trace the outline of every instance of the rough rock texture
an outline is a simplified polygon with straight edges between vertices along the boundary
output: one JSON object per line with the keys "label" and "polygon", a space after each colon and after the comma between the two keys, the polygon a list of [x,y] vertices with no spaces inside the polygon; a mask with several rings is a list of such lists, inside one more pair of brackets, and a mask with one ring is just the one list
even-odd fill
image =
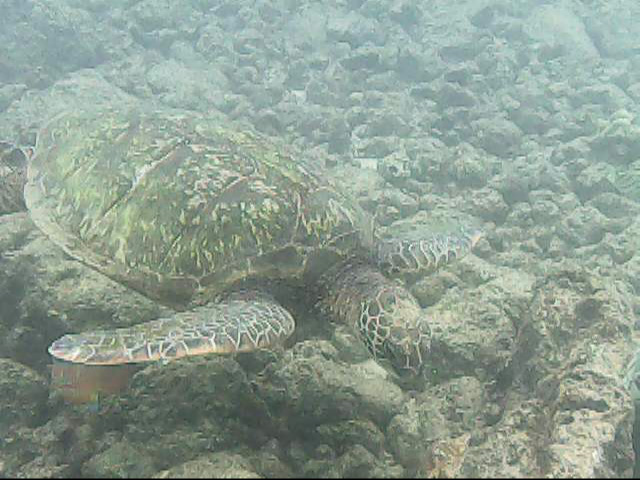
{"label": "rough rock texture", "polygon": [[47,344],[64,332],[135,323],[156,317],[164,308],[65,257],[34,227],[25,212],[0,218],[0,476],[385,476],[632,476],[635,462],[632,448],[633,404],[621,380],[640,343],[640,197],[639,62],[636,57],[640,4],[631,0],[560,2],[481,0],[417,2],[406,0],[339,1],[335,3],[191,0],[180,4],[159,0],[4,0],[0,36],[7,54],[0,59],[0,138],[33,146],[38,125],[60,110],[97,103],[149,101],[175,107],[218,112],[284,139],[323,165],[375,215],[383,234],[449,217],[475,218],[487,233],[474,254],[446,270],[417,281],[411,289],[433,320],[433,361],[422,384],[401,383],[372,361],[347,327],[331,325],[312,309],[300,307],[297,332],[284,350],[225,358],[201,358],[151,366],[137,373],[127,394],[103,399],[99,415],[46,396]]}
{"label": "rough rock texture", "polygon": [[246,458],[238,454],[231,454],[224,452],[218,452],[206,457],[202,457],[192,461],[186,462],[169,470],[163,471],[155,475],[154,478],[263,478],[254,471]]}
{"label": "rough rock texture", "polygon": [[46,415],[45,411],[48,394],[48,388],[46,380],[37,373],[26,366],[6,358],[0,358],[0,368],[1,372],[0,379],[0,403],[3,407],[0,416],[0,435],[6,440],[13,428],[25,425],[32,426],[39,424]]}

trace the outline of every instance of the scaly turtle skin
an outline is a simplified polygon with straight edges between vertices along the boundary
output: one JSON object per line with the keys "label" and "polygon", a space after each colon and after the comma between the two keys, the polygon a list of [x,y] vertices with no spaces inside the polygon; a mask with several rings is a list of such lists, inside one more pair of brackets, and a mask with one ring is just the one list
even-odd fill
{"label": "scaly turtle skin", "polygon": [[427,232],[415,238],[384,240],[375,238],[372,219],[349,197],[310,165],[262,137],[190,112],[131,110],[68,113],[55,118],[39,133],[24,192],[27,206],[36,225],[71,256],[122,283],[177,310],[173,316],[126,328],[66,335],[52,343],[48,351],[55,359],[87,365],[113,365],[172,359],[190,355],[249,351],[282,342],[295,330],[293,317],[280,303],[285,283],[320,293],[322,310],[337,320],[353,325],[375,358],[388,358],[399,372],[419,373],[429,351],[431,334],[426,315],[404,285],[388,276],[430,271],[468,252],[478,239],[478,231],[457,228],[439,235]]}
{"label": "scaly turtle skin", "polygon": [[28,156],[27,152],[9,143],[0,142],[0,215],[2,215],[24,210],[26,208],[24,203],[23,190],[26,179],[26,172]]}

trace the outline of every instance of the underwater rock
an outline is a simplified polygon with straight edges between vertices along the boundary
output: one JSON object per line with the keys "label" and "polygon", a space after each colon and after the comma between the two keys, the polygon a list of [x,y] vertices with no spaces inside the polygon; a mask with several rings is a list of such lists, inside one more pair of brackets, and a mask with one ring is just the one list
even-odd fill
{"label": "underwater rock", "polygon": [[636,161],[640,152],[640,127],[637,123],[634,114],[625,109],[618,109],[608,120],[601,120],[597,134],[590,140],[590,144],[594,157],[599,160],[608,162],[614,165],[620,165],[624,166]]}
{"label": "underwater rock", "polygon": [[640,203],[636,202],[621,195],[614,193],[607,192],[598,195],[591,199],[587,204],[593,206],[609,219],[622,219],[626,217],[631,217],[634,224],[640,214]]}
{"label": "underwater rock", "polygon": [[65,2],[25,0],[4,5],[5,13],[0,21],[0,40],[4,46],[4,53],[0,63],[0,72],[4,83],[19,83],[31,88],[43,89],[68,73],[79,69],[95,67],[108,59],[99,34],[91,17],[85,10],[69,7]]}
{"label": "underwater rock", "polygon": [[550,163],[546,159],[541,158],[541,154],[537,153],[533,156],[520,156],[504,164],[501,172],[497,174],[488,182],[488,186],[495,188],[502,194],[508,205],[528,200],[530,192],[537,190],[549,190],[560,196],[572,191],[569,175],[562,169]]}
{"label": "underwater rock", "polygon": [[434,456],[437,448],[442,448],[442,440],[463,436],[483,425],[483,410],[487,408],[487,398],[480,381],[473,377],[462,376],[430,387],[407,402],[403,407],[403,412],[394,417],[387,428],[386,434],[389,447],[400,463],[406,467],[411,476],[423,476],[432,474],[436,466]]}
{"label": "underwater rock", "polygon": [[359,444],[346,446],[345,452],[339,455],[326,445],[321,445],[302,466],[301,471],[303,476],[307,477],[330,478],[405,478],[406,474],[404,469],[387,457],[377,457]]}
{"label": "underwater rock", "polygon": [[557,194],[549,190],[544,190],[540,189],[530,193],[529,200],[531,207],[531,215],[534,222],[538,225],[550,226],[558,222],[565,213],[561,207],[556,201]]}
{"label": "underwater rock", "polygon": [[[405,46],[399,50],[395,59],[395,71],[401,81],[410,82],[427,82],[436,78],[438,73],[440,73],[438,68],[434,68],[434,61],[428,62],[422,51],[410,45],[411,46]],[[411,6],[406,9],[411,9]]]}
{"label": "underwater rock", "polygon": [[512,121],[502,118],[493,118],[489,119],[481,118],[472,122],[471,126],[474,133],[474,138],[470,139],[470,143],[490,154],[503,158],[509,158],[519,153],[523,135],[522,131]]}
{"label": "underwater rock", "polygon": [[616,170],[613,182],[618,191],[633,202],[640,203],[640,160],[636,160],[627,166]]}
{"label": "underwater rock", "polygon": [[544,471],[538,467],[536,445],[541,444],[544,452],[544,433],[532,428],[543,413],[541,407],[532,401],[523,401],[519,398],[514,398],[511,405],[505,406],[508,410],[501,415],[498,421],[487,427],[472,432],[469,438],[454,450],[459,465],[456,474],[461,477],[489,477],[494,476],[519,478],[540,475],[544,475]]}
{"label": "underwater rock", "polygon": [[490,221],[496,224],[502,224],[509,211],[509,206],[505,201],[503,196],[495,188],[484,187],[476,191],[477,195],[474,195],[470,200],[470,209],[471,213],[485,220]]}
{"label": "underwater rock", "polygon": [[630,471],[632,464],[631,445],[620,443],[621,438],[627,439],[631,437],[633,415],[629,398],[622,394],[603,377],[601,369],[596,366],[579,366],[560,381],[555,392],[556,397],[552,408],[555,413],[550,420],[552,427],[549,447],[551,468],[549,474],[554,477],[566,476],[601,477]]}
{"label": "underwater rock", "polygon": [[177,108],[188,108],[196,110],[204,108],[210,112],[210,105],[219,105],[225,93],[229,88],[229,83],[225,75],[214,67],[210,66],[206,69],[207,74],[202,74],[202,68],[194,61],[195,65],[189,65],[170,59],[156,64],[147,71],[146,78],[154,95],[167,105]]}
{"label": "underwater rock", "polygon": [[404,478],[404,473],[403,468],[389,459],[376,457],[374,454],[365,449],[362,445],[356,444],[348,447],[345,452],[328,465],[327,471],[321,474],[329,478]]}
{"label": "underwater rock", "polygon": [[46,405],[48,397],[48,386],[45,378],[26,366],[6,358],[0,358],[0,406],[0,436],[5,438],[10,430],[14,430],[24,427],[32,427],[42,422],[46,415]]}
{"label": "underwater rock", "polygon": [[0,111],[4,110],[15,100],[19,98],[24,94],[27,89],[27,85],[20,83],[14,84],[7,84],[0,87]]}
{"label": "underwater rock", "polygon": [[384,45],[389,36],[375,16],[365,16],[358,12],[340,12],[334,11],[327,17],[326,33],[327,39],[337,42],[346,42],[353,50],[369,42],[374,45]]}
{"label": "underwater rock", "polygon": [[136,478],[150,477],[157,469],[149,456],[139,445],[135,446],[127,441],[123,440],[113,444],[84,463],[82,469],[82,475],[91,478],[117,477],[118,478]]}
{"label": "underwater rock", "polygon": [[317,427],[318,439],[321,442],[330,446],[335,450],[343,449],[347,445],[359,444],[366,448],[369,452],[375,455],[379,455],[383,452],[385,440],[384,434],[374,423],[366,419],[351,419],[335,423],[326,423]]}
{"label": "underwater rock", "polygon": [[73,467],[65,460],[66,454],[63,447],[63,440],[67,438],[72,426],[65,418],[51,419],[48,382],[45,377],[28,367],[10,359],[0,357],[0,476],[15,478],[44,477],[50,478],[68,477],[72,475]]}
{"label": "underwater rock", "polygon": [[[377,161],[377,171],[387,182],[400,187],[409,179],[410,179],[412,174],[411,161],[407,156],[399,152],[394,152],[389,155]],[[396,192],[399,194],[402,192]]]}
{"label": "underwater rock", "polygon": [[383,52],[378,48],[368,45],[356,49],[352,54],[341,60],[340,64],[346,69],[350,71],[364,70],[368,72],[380,73],[388,70],[389,66],[386,64]]}
{"label": "underwater rock", "polygon": [[146,451],[158,466],[168,466],[196,458],[198,454],[213,450],[221,450],[242,445],[260,447],[268,441],[267,432],[277,431],[278,426],[263,399],[256,395],[246,373],[233,358],[213,355],[183,359],[166,365],[154,364],[144,369],[134,376],[129,394],[121,396],[119,401],[114,400],[114,404],[120,407],[112,415],[127,422],[127,440],[136,443],[151,437],[157,440],[147,445]]}
{"label": "underwater rock", "polygon": [[196,5],[189,2],[180,5],[156,0],[144,0],[130,6],[126,10],[128,29],[135,40],[145,47],[166,51],[174,41],[192,36],[197,30],[198,26],[204,24],[204,17],[201,12],[196,9]]}
{"label": "underwater rock", "polygon": [[286,452],[281,443],[275,438],[271,438],[258,452],[252,451],[243,454],[250,459],[253,469],[260,475],[266,478],[296,478],[291,466],[283,461],[286,456]]}
{"label": "underwater rock", "polygon": [[[297,343],[285,351],[282,358],[268,365],[258,385],[258,394],[270,406],[271,414],[286,421],[289,430],[293,432],[302,432],[326,423],[329,419],[333,422],[355,418],[369,419],[379,426],[383,426],[399,409],[404,401],[402,390],[388,378],[386,370],[371,359],[357,365],[348,365],[338,360],[338,352],[329,342],[322,340],[305,340]],[[283,419],[282,414],[285,412],[289,412]]]}
{"label": "underwater rock", "polygon": [[582,201],[586,201],[599,194],[606,193],[616,192],[614,181],[616,175],[615,166],[600,162],[592,164],[581,170],[575,178],[574,182],[575,186],[575,192]]}
{"label": "underwater rock", "polygon": [[448,164],[445,170],[449,177],[458,185],[462,187],[468,187],[479,188],[484,186],[497,168],[498,161],[468,144],[464,143],[454,149],[454,160]]}
{"label": "underwater rock", "polygon": [[394,208],[398,213],[398,219],[406,219],[416,214],[419,209],[419,205],[417,199],[413,196],[403,193],[402,190],[386,188],[381,191],[381,201],[378,207],[385,206]]}
{"label": "underwater rock", "polygon": [[525,24],[525,32],[534,40],[540,42],[545,46],[560,49],[561,55],[570,56],[579,61],[595,60],[599,58],[599,53],[586,31],[585,26],[578,14],[567,8],[555,5],[543,5],[532,9]]}
{"label": "underwater rock", "polygon": [[1,434],[2,441],[0,451],[0,475],[13,478],[69,478],[77,474],[77,464],[67,450],[76,425],[67,417],[59,416],[42,425],[32,428],[15,425],[8,431]]}
{"label": "underwater rock", "polygon": [[607,218],[595,208],[590,206],[586,206],[577,208],[568,214],[562,221],[557,230],[559,237],[571,245],[576,247],[596,244],[602,240],[606,232],[623,230],[626,220],[612,220]]}
{"label": "underwater rock", "polygon": [[584,12],[584,23],[586,31],[600,54],[603,58],[626,59],[632,58],[637,44],[635,33],[635,19],[640,13],[637,3],[621,3],[617,8],[605,0],[601,0],[589,5],[589,9]]}
{"label": "underwater rock", "polygon": [[551,127],[551,121],[550,116],[547,111],[539,107],[537,108],[526,105],[522,105],[511,113],[510,118],[514,123],[525,135],[544,135]]}
{"label": "underwater rock", "polygon": [[24,249],[39,235],[36,228],[26,214],[20,213],[0,217],[0,333],[0,356],[13,358],[33,367],[40,367],[42,371],[47,360],[46,355],[47,344],[55,335],[47,324],[47,309],[37,303],[42,292],[37,283],[38,269],[31,255],[24,254]]}
{"label": "underwater rock", "polygon": [[582,268],[567,262],[550,267],[543,283],[538,285],[530,310],[530,320],[520,328],[523,333],[516,355],[519,359],[513,372],[515,380],[533,391],[535,395],[552,414],[545,416],[545,437],[551,439],[549,471],[554,475],[606,476],[618,474],[622,475],[630,468],[631,450],[630,429],[631,401],[620,380],[620,372],[624,371],[627,358],[627,336],[632,327],[633,317],[627,302],[615,282],[596,276]]}
{"label": "underwater rock", "polygon": [[633,108],[628,96],[620,87],[614,84],[604,84],[600,83],[598,84],[585,86],[576,91],[572,98],[572,104],[576,106],[580,106],[584,105],[592,108],[593,105],[598,105],[606,112],[614,111],[614,118],[620,114],[628,115],[624,107]]}
{"label": "underwater rock", "polygon": [[[471,291],[459,288],[448,289],[442,299],[428,309],[428,314],[432,319],[432,329],[434,336],[432,343],[432,356],[430,377],[435,381],[462,375],[475,376],[484,380],[498,376],[511,362],[518,329],[513,320],[526,310],[531,297],[534,280],[530,274],[504,267],[493,267],[475,258],[466,263],[471,266],[465,270],[464,276],[473,278],[472,282],[481,284]],[[465,318],[463,323],[453,320],[455,318]]]}
{"label": "underwater rock", "polygon": [[256,473],[250,463],[244,455],[223,451],[200,457],[155,474],[152,478],[264,478]]}
{"label": "underwater rock", "polygon": [[[42,90],[29,90],[29,95],[23,95],[10,104],[7,109],[0,118],[0,140],[19,144],[25,146],[35,145],[35,133],[42,125],[44,119],[51,118],[57,114],[68,109],[81,108],[87,105],[114,105],[122,104],[129,105],[139,101],[134,97],[110,82],[105,76],[96,69],[81,69],[66,75],[49,88]],[[122,81],[122,72],[119,73]]]}
{"label": "underwater rock", "polygon": [[435,93],[434,100],[438,103],[441,108],[461,107],[470,108],[476,106],[477,102],[472,92],[468,88],[463,88],[456,84],[444,83],[438,89]]}
{"label": "underwater rock", "polygon": [[409,128],[402,116],[387,109],[372,109],[364,120],[364,124],[358,128],[355,128],[353,133],[363,138],[393,136],[398,136],[403,137],[409,134]]}
{"label": "underwater rock", "polygon": [[396,150],[396,141],[394,137],[373,137],[371,138],[359,139],[354,142],[353,149],[355,157],[372,158],[380,159],[392,155]]}

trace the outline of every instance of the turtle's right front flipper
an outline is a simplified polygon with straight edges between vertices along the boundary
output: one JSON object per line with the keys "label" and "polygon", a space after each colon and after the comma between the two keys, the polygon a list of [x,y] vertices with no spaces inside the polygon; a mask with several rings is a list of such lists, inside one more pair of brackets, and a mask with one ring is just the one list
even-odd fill
{"label": "turtle's right front flipper", "polygon": [[375,257],[375,262],[386,275],[414,278],[429,274],[455,261],[469,253],[483,235],[482,231],[472,226],[462,226],[458,228],[436,233],[424,232],[417,232],[406,238],[402,237],[379,241]]}
{"label": "turtle's right front flipper", "polygon": [[282,342],[294,331],[295,323],[290,313],[281,306],[270,296],[255,292],[239,292],[218,303],[208,304],[168,317],[126,328],[65,335],[51,344],[48,352],[57,359],[88,365],[111,365],[157,361],[167,361],[186,356],[212,354],[223,354],[250,351],[271,346]]}

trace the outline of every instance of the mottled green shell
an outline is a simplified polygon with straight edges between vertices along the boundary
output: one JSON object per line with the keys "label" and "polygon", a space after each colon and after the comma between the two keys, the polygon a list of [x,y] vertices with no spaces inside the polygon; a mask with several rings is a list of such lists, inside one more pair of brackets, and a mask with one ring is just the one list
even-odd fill
{"label": "mottled green shell", "polygon": [[72,256],[148,295],[174,305],[187,304],[195,295],[204,301],[246,277],[296,279],[302,282],[328,268],[338,259],[371,247],[371,221],[360,209],[317,172],[312,173],[305,159],[261,136],[195,114],[171,111],[109,110],[96,113],[67,113],[53,120],[40,132],[35,155],[29,167],[25,198],[35,223]]}

